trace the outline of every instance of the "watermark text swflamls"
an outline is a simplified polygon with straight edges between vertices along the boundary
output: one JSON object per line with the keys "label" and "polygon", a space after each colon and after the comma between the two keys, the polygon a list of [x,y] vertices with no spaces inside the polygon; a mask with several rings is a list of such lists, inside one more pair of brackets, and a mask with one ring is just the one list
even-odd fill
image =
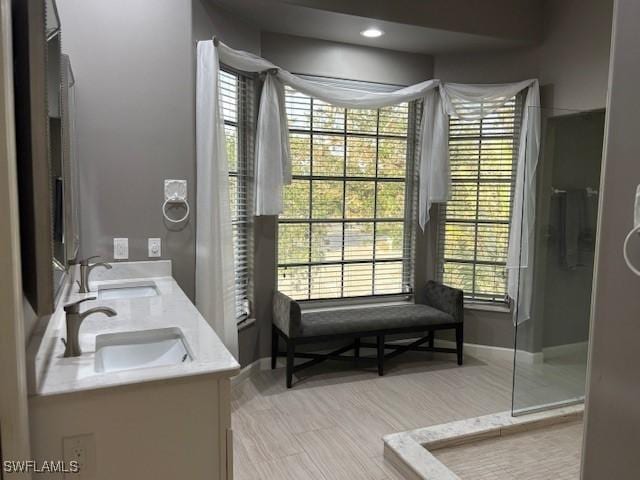
{"label": "watermark text swflamls", "polygon": [[79,462],[74,460],[67,462],[60,460],[46,460],[39,462],[35,460],[5,460],[2,464],[2,468],[5,473],[79,473],[80,469]]}

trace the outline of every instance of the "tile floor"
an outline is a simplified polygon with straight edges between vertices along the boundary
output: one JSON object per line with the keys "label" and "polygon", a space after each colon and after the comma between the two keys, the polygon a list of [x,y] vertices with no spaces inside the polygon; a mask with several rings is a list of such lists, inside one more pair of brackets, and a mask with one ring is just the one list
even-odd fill
{"label": "tile floor", "polygon": [[512,374],[513,362],[507,359],[486,361],[467,356],[463,366],[458,368],[453,355],[416,353],[411,352],[388,362],[385,377],[378,377],[374,367],[355,370],[352,365],[339,362],[328,362],[300,372],[293,389],[287,390],[284,384],[284,369],[281,365],[275,370],[254,370],[249,377],[232,388],[232,424],[234,432],[234,468],[236,480],[401,480],[401,476],[383,457],[383,435],[511,409]]}

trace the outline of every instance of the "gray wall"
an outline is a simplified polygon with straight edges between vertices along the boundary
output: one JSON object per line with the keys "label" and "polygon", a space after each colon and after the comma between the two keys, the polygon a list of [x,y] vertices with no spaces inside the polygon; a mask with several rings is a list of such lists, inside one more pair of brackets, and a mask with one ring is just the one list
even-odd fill
{"label": "gray wall", "polygon": [[601,110],[577,114],[563,110],[543,109],[541,156],[538,165],[537,184],[538,190],[536,212],[536,235],[532,318],[518,330],[518,344],[529,351],[539,352],[548,347],[586,342],[588,338],[595,244],[598,196],[585,196],[583,204],[583,216],[574,217],[580,227],[590,226],[593,234],[579,242],[580,252],[580,265],[572,269],[567,268],[561,256],[560,245],[563,235],[560,208],[564,195],[551,193],[553,188],[586,192],[587,187],[599,189],[605,112]]}
{"label": "gray wall", "polygon": [[520,48],[503,50],[496,52],[454,54],[446,55],[436,55],[434,59],[434,77],[445,81],[465,83],[500,83],[520,81],[529,78],[537,78],[539,74],[539,48]]}
{"label": "gray wall", "polygon": [[[640,108],[638,89],[640,82],[640,43],[638,39],[638,19],[640,15],[640,3],[636,0],[616,0],[610,82],[611,86],[607,109],[607,130],[605,142],[605,158],[601,187],[600,226],[597,250],[591,330],[588,389],[587,394],[582,479],[587,480],[599,480],[605,478],[628,480],[640,478],[640,456],[637,449],[640,444],[640,374],[638,368],[638,346],[640,342],[640,279],[629,271],[624,263],[621,251],[624,238],[633,225],[633,205],[636,187],[640,181],[640,137],[635,119]],[[636,265],[640,265],[640,245],[636,237],[630,253]]]}
{"label": "gray wall", "polygon": [[[540,322],[542,327],[542,348],[588,341],[592,281],[593,275],[598,196],[585,196],[583,221],[593,228],[594,236],[579,243],[580,251],[580,265],[570,270],[561,262],[560,241],[563,235],[559,218],[561,195],[552,195],[552,188],[584,191],[589,187],[599,189],[604,130],[604,111],[576,115],[563,115],[550,119],[547,127],[554,130],[550,155],[541,157],[542,168],[551,168],[551,182],[541,185],[542,195],[550,199],[548,211],[538,211],[539,237],[546,244],[545,253],[541,253],[540,263],[544,262],[542,287],[535,301],[542,304],[543,309],[540,316],[534,316],[533,321]],[[548,131],[545,136],[551,136]],[[581,221],[579,216],[576,221]]]}
{"label": "gray wall", "polygon": [[607,89],[607,81],[613,0],[544,0],[544,18],[543,40],[540,46],[480,54],[436,55],[434,77],[447,81],[477,83],[498,83],[516,81],[526,78],[539,78],[542,85],[549,85],[553,93],[546,96],[547,102],[542,106],[567,109],[590,110],[604,108]]}
{"label": "gray wall", "polygon": [[264,32],[261,38],[262,56],[275,64],[292,72],[297,73],[355,80],[402,85],[409,85],[433,78],[433,60],[431,56],[333,42],[308,38]]}
{"label": "gray wall", "polygon": [[177,228],[166,225],[161,212],[164,179],[176,178],[188,180],[190,204],[195,207],[195,171],[193,113],[193,77],[190,0],[116,0],[107,2],[100,0],[58,0],[63,30],[63,51],[69,53],[76,78],[78,151],[81,164],[81,256],[97,254],[112,259],[114,237],[129,237],[129,260],[147,259],[147,237],[162,237],[163,257],[173,259],[174,277],[191,298],[194,292],[195,212],[185,227]]}
{"label": "gray wall", "polygon": [[[192,34],[194,42],[200,40],[210,40],[214,35],[233,48],[247,51],[256,54],[260,55],[260,30],[256,27],[240,20],[236,17],[222,9],[214,5],[211,1],[203,0],[192,0]],[[194,59],[195,57],[195,47],[194,49]]]}
{"label": "gray wall", "polygon": [[548,107],[585,110],[599,109],[605,106],[608,81],[608,76],[613,0],[545,0],[544,6],[545,12],[544,39],[540,51],[540,79],[542,84],[553,84],[554,100]]}

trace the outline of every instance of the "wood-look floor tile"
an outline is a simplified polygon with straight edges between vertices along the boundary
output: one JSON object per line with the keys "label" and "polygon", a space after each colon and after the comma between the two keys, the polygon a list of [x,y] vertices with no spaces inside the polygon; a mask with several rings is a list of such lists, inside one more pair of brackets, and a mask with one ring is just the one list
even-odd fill
{"label": "wood-look floor tile", "polygon": [[234,436],[240,441],[254,465],[276,459],[300,453],[302,452],[302,448],[293,434],[288,430],[281,414],[275,409],[255,412],[234,412],[232,419],[232,427],[234,431]]}
{"label": "wood-look floor tile", "polygon": [[256,476],[250,480],[269,480],[273,479],[284,480],[326,480],[318,468],[308,455],[304,453],[289,456],[267,462],[260,463],[255,466]]}
{"label": "wood-look floor tile", "polygon": [[350,436],[354,442],[358,443],[367,456],[382,456],[384,445],[382,439],[384,435],[397,432],[397,429],[380,417],[364,408],[346,408],[332,412],[331,416],[336,426],[338,426]]}
{"label": "wood-look floor tile", "polygon": [[[486,362],[469,356],[462,367],[457,366],[453,355],[410,353],[388,362],[385,376],[378,377],[376,371],[368,367],[360,369],[338,362],[326,362],[303,371],[292,389],[285,389],[282,364],[275,370],[254,371],[247,380],[233,388],[234,469],[238,480],[279,480],[283,478],[331,480],[338,479],[401,480],[402,476],[384,460],[382,436],[388,433],[419,428],[510,409],[512,382],[512,360],[496,358]],[[544,403],[544,397],[562,392],[553,391],[559,381],[563,388],[579,389],[581,382],[575,365],[558,363],[541,366],[528,366],[519,370],[521,390],[517,390],[523,401]]]}
{"label": "wood-look floor tile", "polygon": [[270,399],[270,396],[263,394],[257,386],[258,381],[247,379],[232,387],[232,408],[234,411],[241,408],[245,411],[255,411],[268,410],[274,407]]}
{"label": "wood-look floor tile", "polygon": [[317,466],[327,480],[382,480],[385,476],[384,471],[369,458],[358,443],[348,436],[342,428],[335,427],[327,429],[316,430],[295,435],[305,451]]}

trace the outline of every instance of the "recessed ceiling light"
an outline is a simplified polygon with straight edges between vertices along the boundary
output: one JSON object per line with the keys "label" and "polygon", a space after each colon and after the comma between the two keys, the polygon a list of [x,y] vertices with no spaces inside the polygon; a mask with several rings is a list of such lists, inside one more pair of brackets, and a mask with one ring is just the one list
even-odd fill
{"label": "recessed ceiling light", "polygon": [[372,38],[377,38],[383,35],[385,33],[381,30],[376,28],[368,28],[368,29],[361,31],[360,34],[365,37]]}

